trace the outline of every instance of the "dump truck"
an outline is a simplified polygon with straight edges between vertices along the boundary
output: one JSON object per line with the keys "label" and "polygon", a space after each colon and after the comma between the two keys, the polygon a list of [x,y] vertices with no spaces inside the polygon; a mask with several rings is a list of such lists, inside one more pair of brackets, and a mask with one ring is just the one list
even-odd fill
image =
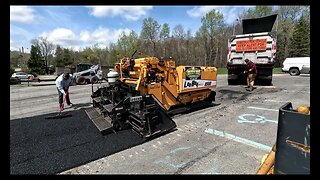
{"label": "dump truck", "polygon": [[86,110],[88,116],[96,126],[101,133],[107,134],[130,128],[146,139],[168,132],[176,128],[176,124],[171,118],[173,115],[206,106],[214,105],[215,97],[216,93],[215,90],[217,83],[217,67],[191,66],[176,66],[172,58],[160,58],[149,56],[134,59],[132,54],[132,58],[122,58],[119,63],[114,63],[114,71],[108,72],[107,77],[108,83],[100,87],[92,93],[93,107]]}
{"label": "dump truck", "polygon": [[228,41],[228,54],[227,59],[228,81],[228,85],[239,84],[246,84],[246,75],[244,72],[246,69],[246,64],[244,60],[248,59],[252,61],[256,64],[257,70],[256,82],[263,84],[272,85],[272,77],[274,64],[274,60],[276,55],[276,34],[271,31],[276,18],[277,14],[274,15],[252,19],[244,19],[242,22],[243,30],[243,34],[233,35]]}
{"label": "dump truck", "polygon": [[306,106],[298,106],[297,108],[293,108],[292,102],[288,102],[283,105],[279,108],[278,123],[277,135],[276,142],[272,149],[269,153],[265,154],[258,169],[257,174],[265,175],[274,174],[310,174],[310,107]]}

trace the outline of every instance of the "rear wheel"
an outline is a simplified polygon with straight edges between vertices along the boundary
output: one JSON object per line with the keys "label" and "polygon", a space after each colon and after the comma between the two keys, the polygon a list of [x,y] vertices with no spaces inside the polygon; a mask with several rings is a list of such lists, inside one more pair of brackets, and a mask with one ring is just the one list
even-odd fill
{"label": "rear wheel", "polygon": [[296,76],[300,74],[300,72],[298,68],[292,68],[289,70],[289,74],[292,76]]}
{"label": "rear wheel", "polygon": [[238,82],[237,78],[236,80],[234,79],[228,79],[228,85],[236,85]]}

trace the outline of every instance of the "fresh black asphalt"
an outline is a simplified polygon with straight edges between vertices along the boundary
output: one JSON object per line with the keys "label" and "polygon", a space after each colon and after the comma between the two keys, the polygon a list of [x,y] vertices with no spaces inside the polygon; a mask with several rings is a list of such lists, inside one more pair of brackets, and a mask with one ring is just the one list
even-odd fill
{"label": "fresh black asphalt", "polygon": [[45,117],[55,115],[55,113],[47,114],[43,115],[12,120],[10,122],[10,174],[55,174],[84,164],[137,145],[144,142],[139,135],[131,130],[126,130],[115,133],[117,134],[102,135],[87,116],[84,109],[74,111],[70,112],[72,117],[60,119],[45,119]]}

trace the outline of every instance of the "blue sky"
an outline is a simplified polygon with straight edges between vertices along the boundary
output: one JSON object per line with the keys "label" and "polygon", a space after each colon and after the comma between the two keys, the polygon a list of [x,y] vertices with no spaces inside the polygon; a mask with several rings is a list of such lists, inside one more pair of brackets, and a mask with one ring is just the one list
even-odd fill
{"label": "blue sky", "polygon": [[62,45],[63,47],[72,48],[75,50],[81,50],[82,48],[98,44],[102,47],[108,46],[111,42],[116,42],[119,36],[122,32],[127,33],[133,30],[140,35],[143,19],[150,17],[156,20],[159,24],[168,23],[171,30],[177,25],[182,24],[186,31],[190,29],[193,34],[197,31],[201,25],[201,17],[211,10],[215,9],[223,13],[226,24],[232,25],[238,14],[254,6],[10,6],[10,50],[19,50],[19,48],[24,47],[25,52],[29,52],[31,44],[30,41],[41,36],[56,44]]}

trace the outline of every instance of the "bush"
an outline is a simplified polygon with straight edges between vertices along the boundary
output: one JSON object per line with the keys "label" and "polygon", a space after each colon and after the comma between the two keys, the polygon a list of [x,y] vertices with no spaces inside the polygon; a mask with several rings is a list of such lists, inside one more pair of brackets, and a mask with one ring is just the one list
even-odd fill
{"label": "bush", "polygon": [[10,68],[10,78],[15,71],[15,69],[11,67]]}
{"label": "bush", "polygon": [[10,77],[10,85],[19,84],[21,84],[20,80],[18,78]]}

